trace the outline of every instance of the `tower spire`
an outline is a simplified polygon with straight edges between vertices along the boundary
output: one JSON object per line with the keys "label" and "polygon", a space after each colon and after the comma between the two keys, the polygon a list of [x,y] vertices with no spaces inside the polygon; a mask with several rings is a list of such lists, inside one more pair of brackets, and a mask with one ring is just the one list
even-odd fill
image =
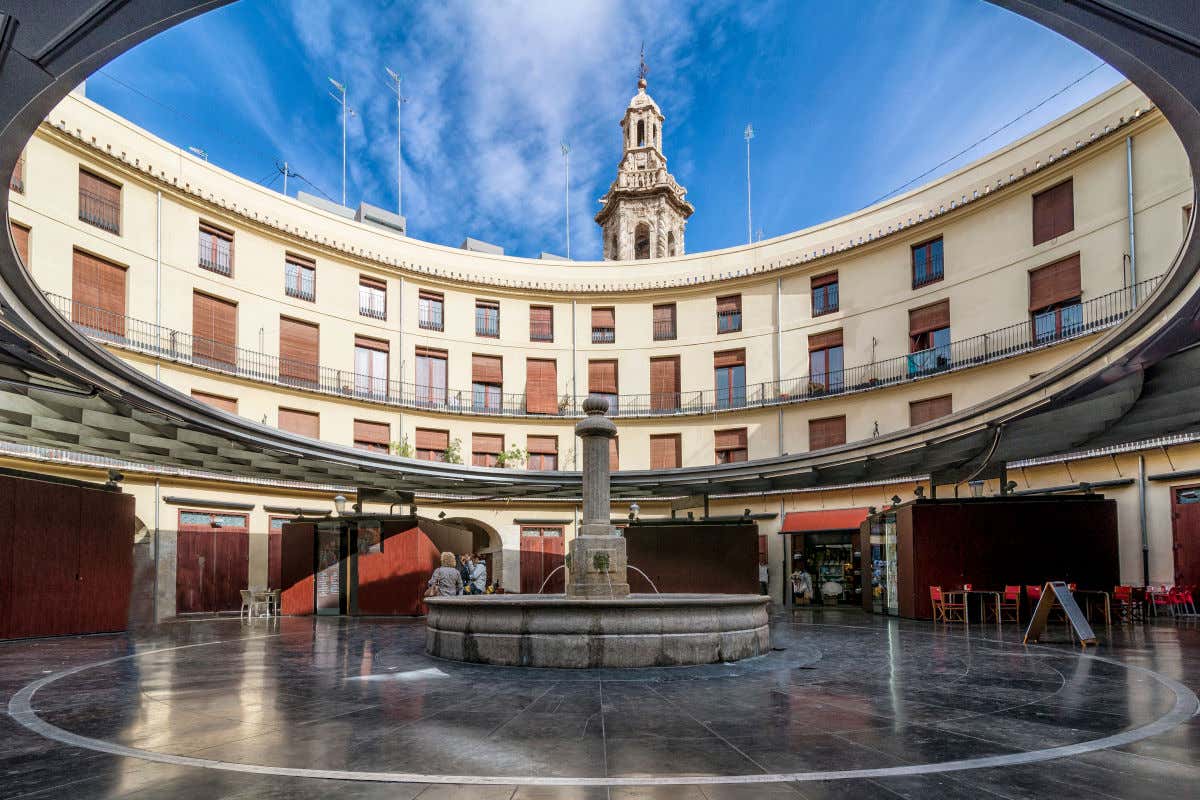
{"label": "tower spire", "polygon": [[644,40],[641,46],[639,74],[639,79],[638,84],[639,88],[645,88],[647,83],[646,78],[649,70],[645,61],[645,51]]}

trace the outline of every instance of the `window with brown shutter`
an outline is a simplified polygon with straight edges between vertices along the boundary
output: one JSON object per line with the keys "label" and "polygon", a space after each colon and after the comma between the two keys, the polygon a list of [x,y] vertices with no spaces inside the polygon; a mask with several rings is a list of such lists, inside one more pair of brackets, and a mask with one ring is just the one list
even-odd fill
{"label": "window with brown shutter", "polygon": [[9,185],[11,191],[21,194],[24,194],[25,180],[25,154],[23,151],[18,159],[10,178]]}
{"label": "window with brown shutter", "polygon": [[654,470],[663,469],[673,469],[681,467],[681,434],[660,434],[650,436],[650,469]]}
{"label": "window with brown shutter", "polygon": [[477,300],[475,309],[476,335],[491,338],[499,338],[499,321],[500,307],[498,302],[487,300]]}
{"label": "window with brown shutter", "polygon": [[558,437],[554,436],[531,435],[526,438],[528,455],[527,468],[534,471],[554,471],[558,469],[557,455]]}
{"label": "window with brown shutter", "polygon": [[227,276],[232,275],[233,259],[233,233],[201,221],[199,225],[199,238],[198,267]]}
{"label": "window with brown shutter", "polygon": [[912,274],[912,288],[916,289],[922,286],[943,280],[944,274],[943,240],[942,236],[911,247]]}
{"label": "window with brown shutter", "polygon": [[444,330],[444,298],[442,293],[421,289],[418,298],[418,326],[423,329],[440,331]]}
{"label": "window with brown shutter", "polygon": [[610,473],[616,473],[619,469],[619,437],[614,437],[609,440],[609,463]]}
{"label": "window with brown shutter", "polygon": [[289,296],[312,302],[315,302],[315,261],[309,258],[287,252],[285,256],[285,293]]}
{"label": "window with brown shutter", "polygon": [[676,356],[650,358],[650,406],[652,411],[669,411],[678,410],[681,404],[680,391],[680,358]]}
{"label": "window with brown shutter", "polygon": [[495,467],[499,466],[499,455],[504,451],[504,435],[496,434],[472,433],[472,466]]}
{"label": "window with brown shutter", "polygon": [[500,411],[502,406],[502,387],[503,381],[502,360],[500,356],[472,354],[472,385],[473,409],[477,411],[496,413]]}
{"label": "window with brown shutter", "polygon": [[419,346],[415,349],[416,369],[416,399],[419,404],[437,407],[446,403],[447,396],[447,377],[448,351]]}
{"label": "window with brown shutter", "polygon": [[354,390],[359,395],[369,394],[378,397],[386,397],[388,391],[389,369],[389,342],[356,334],[354,344]]}
{"label": "window with brown shutter", "polygon": [[1033,245],[1037,245],[1069,232],[1074,229],[1073,204],[1073,182],[1072,178],[1032,196],[1032,210]]}
{"label": "window with brown shutter", "polygon": [[910,375],[925,374],[947,368],[951,362],[952,353],[950,334],[949,299],[909,311],[910,321],[910,354],[907,360],[907,368]]}
{"label": "window with brown shutter", "polygon": [[81,168],[79,172],[79,219],[114,234],[120,234],[121,201],[121,186]]}
{"label": "window with brown shutter", "polygon": [[671,302],[666,304],[657,304],[653,306],[653,339],[657,341],[677,339],[676,316],[676,304]]}
{"label": "window with brown shutter", "polygon": [[278,426],[280,430],[310,437],[316,439],[320,439],[320,427],[319,422],[320,418],[318,413],[280,407],[278,411]]}
{"label": "window with brown shutter", "polygon": [[531,359],[527,360],[526,381],[526,412],[533,414],[558,414],[557,390],[558,390],[556,359]]}
{"label": "window with brown shutter", "polygon": [[1078,253],[1055,262],[1033,270],[1029,274],[1030,311],[1035,312],[1058,303],[1080,299],[1081,293],[1080,256]]}
{"label": "window with brown shutter", "polygon": [[366,276],[360,276],[359,283],[359,312],[361,316],[366,316],[374,319],[385,320],[387,316],[386,297],[386,284],[384,280]]}
{"label": "window with brown shutter", "polygon": [[29,255],[30,227],[12,221],[10,224],[11,235],[15,249],[23,264],[27,267],[29,266]]}
{"label": "window with brown shutter", "polygon": [[952,395],[946,395],[910,402],[910,425],[915,426],[942,417],[950,415],[952,411]]}
{"label": "window with brown shutter", "polygon": [[811,280],[811,300],[812,316],[817,316],[838,311],[840,306],[838,272],[834,272],[814,277]]}
{"label": "window with brown shutter", "polygon": [[234,398],[230,398],[212,394],[192,389],[191,394],[192,398],[200,402],[210,406],[233,414],[237,414],[238,401]]}
{"label": "window with brown shutter", "polygon": [[591,311],[592,343],[613,343],[615,339],[615,307],[593,307]]}
{"label": "window with brown shutter", "polygon": [[381,452],[389,452],[390,438],[390,424],[356,419],[354,423],[354,444],[356,448]]}
{"label": "window with brown shutter", "polygon": [[553,307],[549,306],[531,306],[529,314],[530,324],[530,341],[552,342],[554,340]]}
{"label": "window with brown shutter", "polygon": [[914,337],[938,329],[949,327],[950,321],[949,300],[947,299],[909,311],[910,323],[910,336]]}
{"label": "window with brown shutter", "polygon": [[741,294],[717,297],[717,330],[718,334],[738,331],[742,330],[742,301]]}
{"label": "window with brown shutter", "polygon": [[279,377],[282,382],[304,385],[316,385],[318,381],[319,328],[317,325],[281,316],[280,321],[280,352]]}
{"label": "window with brown shutter", "polygon": [[417,459],[431,461],[445,461],[445,454],[449,446],[449,431],[417,428],[415,432],[415,450]]}
{"label": "window with brown shutter", "polygon": [[609,415],[615,415],[618,411],[619,392],[618,385],[618,362],[614,360],[588,360],[588,394],[598,396],[608,401],[609,405]]}
{"label": "window with brown shutter", "polygon": [[125,332],[126,288],[126,268],[80,250],[74,250],[73,254],[72,295],[72,322],[96,331],[123,337]]}
{"label": "window with brown shutter", "polygon": [[748,428],[739,428],[714,431],[715,459],[717,464],[748,461]]}
{"label": "window with brown shutter", "polygon": [[816,450],[846,443],[846,416],[841,416],[809,420],[809,450]]}
{"label": "window with brown shutter", "polygon": [[235,368],[237,361],[236,345],[237,329],[237,304],[194,290],[193,294],[192,349],[193,358],[199,362],[227,369]]}

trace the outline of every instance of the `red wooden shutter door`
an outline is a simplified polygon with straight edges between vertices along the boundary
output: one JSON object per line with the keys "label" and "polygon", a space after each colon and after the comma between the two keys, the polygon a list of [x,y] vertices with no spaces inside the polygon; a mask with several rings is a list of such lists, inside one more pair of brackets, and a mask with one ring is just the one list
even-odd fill
{"label": "red wooden shutter door", "polygon": [[810,420],[809,424],[810,444],[809,450],[815,450],[846,443],[846,420],[844,416],[830,418]]}
{"label": "red wooden shutter door", "polygon": [[527,449],[530,454],[557,454],[557,436],[529,435],[527,438]]}
{"label": "red wooden shutter door", "polygon": [[1054,238],[1073,230],[1073,180],[1068,180],[1033,196],[1033,244],[1036,245]]}
{"label": "red wooden shutter door", "polygon": [[11,223],[10,228],[11,234],[15,248],[23,264],[29,266],[29,246],[30,228],[15,223]]}
{"label": "red wooden shutter door", "polygon": [[193,296],[193,356],[202,359],[223,365],[232,366],[236,364],[236,345],[237,323],[236,304],[194,291]]}
{"label": "red wooden shutter door", "polygon": [[1031,271],[1030,276],[1030,311],[1036,311],[1058,303],[1081,297],[1080,254],[1075,254]]}
{"label": "red wooden shutter door", "polygon": [[318,378],[319,326],[285,317],[280,317],[280,358],[279,373],[281,379],[288,379],[310,383],[316,383]]}
{"label": "red wooden shutter door", "polygon": [[814,289],[833,284],[838,282],[838,272],[833,272],[822,275],[813,277],[811,280],[811,287]]}
{"label": "red wooden shutter door", "polygon": [[492,356],[473,354],[472,359],[472,381],[475,383],[502,384],[502,358],[498,356]]}
{"label": "red wooden shutter door", "polygon": [[676,314],[676,305],[672,304],[657,305],[653,307],[653,323],[657,326],[673,326]]}
{"label": "red wooden shutter door", "polygon": [[740,366],[745,364],[745,349],[734,350],[718,352],[714,354],[714,367],[717,368]]}
{"label": "red wooden shutter door", "polygon": [[557,414],[557,377],[555,360],[535,359],[527,359],[526,407],[527,413]]}
{"label": "red wooden shutter door", "polygon": [[738,449],[745,449],[748,445],[748,432],[746,428],[723,430],[714,432],[715,444],[715,449],[719,450]]}
{"label": "red wooden shutter door", "polygon": [[679,407],[680,379],[680,361],[678,356],[651,358],[650,363],[650,374],[651,406],[652,410],[673,409]]}
{"label": "red wooden shutter door", "polygon": [[651,469],[671,469],[680,467],[681,438],[680,434],[669,434],[667,435],[654,435],[650,436],[651,452]]}
{"label": "red wooden shutter door", "polygon": [[588,362],[589,384],[589,393],[612,394],[618,394],[617,370],[618,362],[614,360],[593,360]]}
{"label": "red wooden shutter door", "polygon": [[125,334],[125,268],[76,249],[73,253],[73,321],[87,327],[121,336]]}
{"label": "red wooden shutter door", "polygon": [[492,455],[499,455],[503,450],[503,435],[496,434],[472,433],[472,453],[484,453]]}
{"label": "red wooden shutter door", "polygon": [[593,328],[615,328],[615,309],[611,307],[597,308],[593,307],[591,314]]}
{"label": "red wooden shutter door", "polygon": [[717,313],[724,313],[737,312],[741,310],[741,294],[733,295],[717,298]]}
{"label": "red wooden shutter door", "polygon": [[354,420],[354,442],[363,442],[387,448],[390,441],[390,425],[386,423],[358,420]]}
{"label": "red wooden shutter door", "polygon": [[449,431],[441,430],[422,429],[418,428],[415,433],[415,447],[419,450],[431,450],[439,452],[445,451],[449,445]]}
{"label": "red wooden shutter door", "polygon": [[910,425],[917,425],[952,414],[952,395],[945,395],[910,403]]}
{"label": "red wooden shutter door", "polygon": [[278,429],[285,431],[315,438],[319,438],[319,414],[315,413],[283,408],[279,408],[278,413]]}

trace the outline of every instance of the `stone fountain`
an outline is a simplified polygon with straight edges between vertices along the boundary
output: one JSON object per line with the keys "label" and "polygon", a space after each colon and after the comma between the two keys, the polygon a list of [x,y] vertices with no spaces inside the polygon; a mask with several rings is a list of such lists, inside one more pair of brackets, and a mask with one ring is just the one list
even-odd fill
{"label": "stone fountain", "polygon": [[427,650],[431,655],[454,660],[509,666],[564,667],[636,667],[686,665],[733,661],[764,654],[770,650],[766,597],[757,595],[693,594],[630,594],[627,574],[626,541],[610,523],[609,440],[616,436],[616,426],[607,416],[607,400],[592,395],[582,405],[587,416],[575,426],[582,443],[583,520],[568,550],[566,595],[507,594],[428,598]]}

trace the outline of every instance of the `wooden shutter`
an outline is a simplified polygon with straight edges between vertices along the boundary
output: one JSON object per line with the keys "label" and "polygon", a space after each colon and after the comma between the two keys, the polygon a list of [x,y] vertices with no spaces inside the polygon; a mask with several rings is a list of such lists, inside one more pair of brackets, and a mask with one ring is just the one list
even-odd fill
{"label": "wooden shutter", "polygon": [[557,444],[558,440],[557,436],[530,435],[527,438],[527,449],[530,454],[539,454],[550,455],[557,454]]}
{"label": "wooden shutter", "polygon": [[910,336],[914,336],[934,330],[949,327],[950,321],[949,298],[920,308],[910,310]]}
{"label": "wooden shutter", "polygon": [[386,449],[390,442],[390,425],[386,423],[360,420],[355,419],[354,424],[354,440],[356,444],[361,443],[378,446]]}
{"label": "wooden shutter", "polygon": [[504,449],[504,439],[503,435],[496,434],[472,433],[472,453],[485,453],[491,455],[499,455]]}
{"label": "wooden shutter", "polygon": [[280,407],[278,411],[278,426],[280,430],[310,437],[315,439],[319,439],[319,413],[284,408]]}
{"label": "wooden shutter", "polygon": [[279,370],[280,378],[285,380],[289,379],[316,384],[318,375],[319,329],[318,325],[280,316],[280,363]]}
{"label": "wooden shutter", "polygon": [[74,250],[73,255],[73,321],[84,326],[122,336],[125,332],[126,268],[85,252]]}
{"label": "wooden shutter", "polygon": [[1080,255],[1078,253],[1033,270],[1029,274],[1030,311],[1037,311],[1061,302],[1081,297]]}
{"label": "wooden shutter", "polygon": [[355,347],[359,347],[366,348],[386,353],[389,352],[389,342],[382,340],[355,334]]}
{"label": "wooden shutter", "polygon": [[615,309],[612,307],[603,307],[601,308],[593,307],[591,312],[592,324],[592,328],[615,328]]}
{"label": "wooden shutter", "polygon": [[950,415],[952,411],[952,395],[946,395],[917,401],[910,402],[910,425],[918,425],[942,417]]}
{"label": "wooden shutter", "polygon": [[651,470],[664,469],[673,469],[681,466],[681,434],[667,434],[665,435],[650,435],[650,466]]}
{"label": "wooden shutter", "polygon": [[438,452],[444,452],[449,446],[449,432],[446,430],[435,430],[418,428],[415,432],[415,448],[418,450],[430,450]]}
{"label": "wooden shutter", "polygon": [[557,397],[558,385],[557,381],[556,360],[536,359],[527,359],[526,404],[526,413],[554,414],[558,412]]}
{"label": "wooden shutter", "polygon": [[198,292],[193,292],[193,300],[192,351],[195,358],[230,366],[236,365],[237,304]]}
{"label": "wooden shutter", "polygon": [[846,416],[809,420],[809,450],[816,450],[832,446],[844,444],[846,440]]}
{"label": "wooden shutter", "polygon": [[717,298],[717,313],[729,313],[741,311],[741,294],[736,295],[731,295]]}
{"label": "wooden shutter", "polygon": [[679,408],[680,378],[680,360],[678,356],[650,358],[650,376],[651,406],[652,410],[666,410]]}
{"label": "wooden shutter", "polygon": [[530,332],[531,340],[553,340],[553,306],[530,306]]}
{"label": "wooden shutter", "polygon": [[360,276],[360,285],[366,287],[386,292],[386,281],[366,276]]}
{"label": "wooden shutter", "polygon": [[237,413],[238,401],[235,399],[211,394],[196,390],[192,390],[191,395],[193,399],[215,408],[235,414]]}
{"label": "wooden shutter", "polygon": [[28,267],[29,265],[29,250],[30,228],[14,222],[9,225],[15,249],[22,263]]}
{"label": "wooden shutter", "polygon": [[838,282],[838,273],[835,271],[824,275],[816,276],[811,279],[811,287],[815,289],[834,284]]}
{"label": "wooden shutter", "polygon": [[666,325],[673,324],[676,317],[676,305],[673,303],[669,304],[654,305],[653,309],[653,322],[657,325],[661,324]]}
{"label": "wooden shutter", "polygon": [[843,346],[843,333],[841,329],[810,335],[808,339],[808,348],[811,353],[811,351]]}
{"label": "wooden shutter", "polygon": [[715,450],[746,449],[748,446],[748,428],[738,428],[736,429],[714,431],[715,445]]}
{"label": "wooden shutter", "polygon": [[588,393],[611,394],[618,394],[618,362],[614,360],[589,360],[588,365]]}
{"label": "wooden shutter", "polygon": [[472,383],[479,383],[500,385],[503,381],[502,362],[502,357],[472,354]]}
{"label": "wooden shutter", "polygon": [[117,184],[86,171],[81,168],[79,172],[79,188],[80,218],[102,228],[119,234],[120,225],[121,187]]}
{"label": "wooden shutter", "polygon": [[1037,245],[1073,230],[1073,181],[1069,179],[1033,196],[1033,244]]}
{"label": "wooden shutter", "polygon": [[609,463],[610,473],[615,472],[619,470],[619,437],[614,437],[609,440]]}
{"label": "wooden shutter", "polygon": [[745,364],[745,349],[738,349],[714,353],[714,368],[722,368],[740,366]]}

